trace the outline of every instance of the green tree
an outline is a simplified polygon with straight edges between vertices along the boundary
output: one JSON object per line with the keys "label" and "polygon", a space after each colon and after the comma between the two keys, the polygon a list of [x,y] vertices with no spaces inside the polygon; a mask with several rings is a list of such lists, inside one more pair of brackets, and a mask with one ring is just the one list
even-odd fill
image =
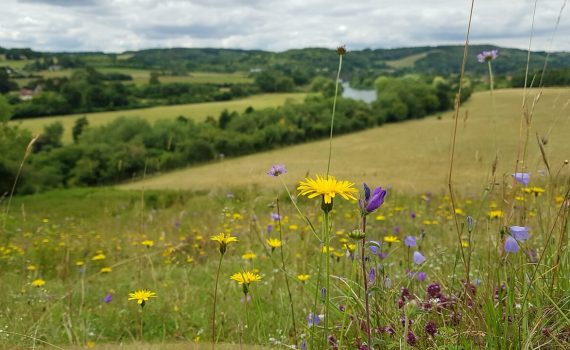
{"label": "green tree", "polygon": [[13,108],[4,96],[0,95],[0,123],[8,121],[12,116],[13,112]]}
{"label": "green tree", "polygon": [[45,126],[42,134],[38,138],[34,144],[34,152],[36,153],[54,148],[62,147],[62,139],[64,128],[61,122],[55,122]]}
{"label": "green tree", "polygon": [[72,129],[72,136],[75,143],[77,143],[79,137],[87,126],[89,125],[89,123],[88,119],[84,116],[76,120]]}

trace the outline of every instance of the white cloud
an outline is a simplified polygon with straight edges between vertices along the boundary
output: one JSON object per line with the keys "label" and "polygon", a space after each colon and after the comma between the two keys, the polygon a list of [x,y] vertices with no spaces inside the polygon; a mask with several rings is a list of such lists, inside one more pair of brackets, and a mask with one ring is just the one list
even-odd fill
{"label": "white cloud", "polygon": [[[471,0],[363,0],[350,2],[343,0],[158,0],[3,0],[0,28],[0,47],[31,47],[37,50],[66,51],[119,51],[158,47],[223,47],[274,50],[305,47],[333,47],[342,44],[355,49],[447,44],[461,44],[464,40]],[[480,0],[476,2],[472,27],[472,43],[490,43],[522,48],[528,47],[534,0]],[[534,49],[570,50],[570,23],[567,11],[563,12],[559,29],[550,48],[550,42],[555,23],[564,0],[540,0],[538,6],[535,21]]]}

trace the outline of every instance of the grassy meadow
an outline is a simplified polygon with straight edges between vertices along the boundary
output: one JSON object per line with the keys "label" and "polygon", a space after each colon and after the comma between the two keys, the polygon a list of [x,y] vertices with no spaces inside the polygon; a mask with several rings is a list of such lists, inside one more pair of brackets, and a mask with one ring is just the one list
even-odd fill
{"label": "grassy meadow", "polygon": [[[569,153],[569,89],[547,89],[537,98],[538,89],[529,92],[528,101],[537,101],[529,124],[521,123],[523,90],[504,90],[475,94],[461,110],[458,122],[453,198],[446,189],[453,121],[452,112],[333,138],[331,174],[355,184],[316,181],[305,194],[295,189],[304,178],[326,173],[329,145],[327,140],[196,167],[113,188],[64,189],[1,200],[0,283],[0,343],[4,348],[127,349],[150,349],[207,348],[215,340],[218,349],[254,349],[253,344],[273,348],[330,349],[475,349],[567,349],[570,344],[570,259],[567,246],[570,209],[567,160]],[[531,174],[528,185],[512,178],[519,145],[522,153],[519,168]],[[331,204],[319,193],[337,192]],[[272,164],[286,164],[287,171],[275,167],[268,176]],[[368,195],[361,182],[367,182],[374,191]],[[535,133],[541,138],[544,155],[539,150]],[[496,157],[498,161],[495,172],[491,169]]]}
{"label": "grassy meadow", "polygon": [[200,103],[180,105],[154,107],[139,109],[105,112],[58,116],[24,119],[12,121],[11,124],[19,124],[23,128],[30,130],[34,134],[42,133],[44,126],[58,121],[62,123],[65,129],[63,139],[64,142],[71,142],[72,139],[71,132],[76,119],[81,117],[86,116],[91,126],[97,126],[105,124],[119,117],[139,117],[147,120],[151,122],[155,122],[162,119],[172,119],[182,116],[196,120],[202,120],[209,116],[217,117],[223,110],[243,112],[246,108],[250,106],[256,109],[260,109],[282,105],[288,102],[301,102],[305,97],[306,93],[276,93],[272,94],[261,94],[242,99],[228,101]]}
{"label": "grassy meadow", "polygon": [[[348,178],[358,183],[365,181],[383,184],[410,193],[418,193],[427,191],[441,192],[447,189],[447,181],[450,144],[453,121],[453,111],[419,120],[386,125],[373,129],[334,138],[332,168],[337,177]],[[462,193],[479,193],[486,184],[495,158],[495,139],[498,152],[498,175],[508,177],[513,172],[519,140],[519,127],[521,118],[523,90],[512,89],[495,91],[495,107],[488,91],[474,94],[462,109],[458,130],[455,178]],[[319,173],[328,155],[328,140],[305,144],[172,172],[121,186],[126,189],[204,189],[237,186],[277,187],[276,183],[265,176],[266,168],[272,164],[281,163],[286,164],[293,179],[300,179],[306,174]],[[570,89],[546,89],[541,95],[535,109],[529,136],[526,161],[527,169],[538,177],[544,168],[535,132],[547,140],[545,150],[553,170],[558,170],[570,156],[570,144],[568,140],[570,129]],[[530,90],[529,101],[533,100],[539,90]]]}

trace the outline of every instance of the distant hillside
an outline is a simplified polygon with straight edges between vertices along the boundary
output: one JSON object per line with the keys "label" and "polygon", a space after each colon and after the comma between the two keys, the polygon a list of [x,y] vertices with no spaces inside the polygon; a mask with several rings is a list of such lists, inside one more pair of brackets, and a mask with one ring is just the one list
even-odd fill
{"label": "distant hillside", "polygon": [[[66,58],[77,58],[89,66],[98,67],[121,67],[166,70],[178,72],[194,71],[215,72],[254,72],[265,69],[277,69],[295,75],[313,76],[317,74],[331,74],[337,69],[338,59],[333,49],[309,48],[288,50],[283,52],[272,52],[256,50],[193,48],[151,49],[117,54],[91,53],[42,53],[27,49],[0,49],[0,55],[13,60],[34,60],[53,57]],[[459,72],[464,46],[436,46],[434,47],[416,47],[389,49],[375,49],[351,50],[348,46],[348,52],[342,69],[346,77],[379,75],[383,73],[400,74],[414,72],[447,76]],[[494,64],[495,74],[510,76],[518,74],[525,69],[527,58],[527,50],[504,48],[491,45],[475,45],[470,47],[466,74],[475,75],[485,75],[487,66],[476,62],[476,54],[483,50],[498,49],[500,57]],[[570,52],[556,52],[549,55],[548,68],[553,69],[570,67]],[[531,72],[541,69],[547,55],[545,51],[532,52],[530,60]]]}

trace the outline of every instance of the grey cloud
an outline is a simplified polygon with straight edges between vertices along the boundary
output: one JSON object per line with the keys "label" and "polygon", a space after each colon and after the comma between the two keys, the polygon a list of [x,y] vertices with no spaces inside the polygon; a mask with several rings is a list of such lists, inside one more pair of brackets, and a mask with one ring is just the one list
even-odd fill
{"label": "grey cloud", "polygon": [[18,1],[24,3],[37,4],[41,4],[57,6],[72,7],[78,7],[93,6],[101,4],[105,1],[101,0],[20,0]]}

